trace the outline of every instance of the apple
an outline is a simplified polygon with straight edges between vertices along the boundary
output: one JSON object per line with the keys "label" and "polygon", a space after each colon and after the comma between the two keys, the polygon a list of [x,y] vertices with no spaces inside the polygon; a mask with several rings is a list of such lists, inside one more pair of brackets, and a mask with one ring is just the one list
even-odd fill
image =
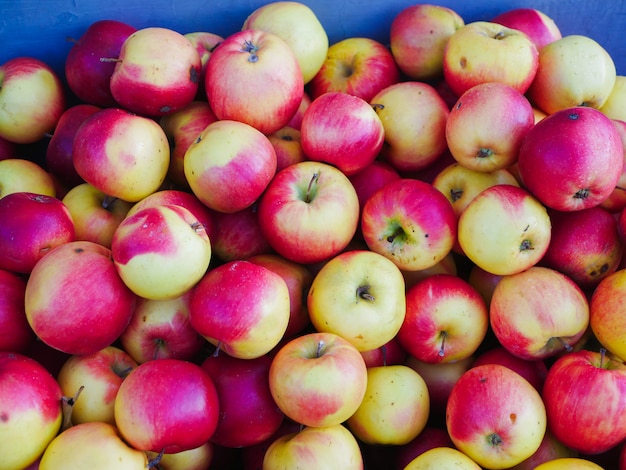
{"label": "apple", "polygon": [[459,96],[472,87],[481,83],[490,82],[504,83],[514,88],[523,94],[527,91],[534,79],[539,65],[538,52],[536,46],[526,34],[518,30],[506,27],[496,23],[487,21],[476,21],[464,25],[458,29],[449,37],[444,51],[443,66],[443,75],[446,82],[454,93]]}
{"label": "apple", "polygon": [[431,468],[436,468],[442,470],[481,470],[480,466],[464,453],[454,448],[445,446],[441,446],[430,449],[417,456],[404,467],[404,470],[417,470]]}
{"label": "apple", "polygon": [[304,427],[301,431],[287,434],[276,439],[268,448],[262,463],[263,469],[268,470],[275,470],[287,468],[297,468],[303,470],[317,470],[321,468],[340,468],[344,470],[361,470],[365,467],[358,441],[348,429],[340,423],[336,425],[317,427]]}
{"label": "apple", "polygon": [[446,426],[455,447],[473,460],[482,467],[493,469],[504,469],[518,464],[533,454],[540,446],[547,428],[546,408],[538,391],[526,380],[513,370],[499,364],[486,364],[471,368],[460,377],[451,391],[446,410]]}
{"label": "apple", "polygon": [[484,364],[499,364],[508,367],[518,373],[523,377],[540,392],[543,386],[548,369],[547,362],[543,359],[524,359],[512,353],[503,346],[497,345],[483,351],[475,357],[471,366],[476,366]]}
{"label": "apple", "polygon": [[468,358],[475,352],[485,337],[489,325],[488,310],[481,296],[469,283],[458,276],[447,274],[434,274],[415,284],[406,293],[406,315],[398,333],[398,339],[405,350],[412,356],[419,360],[430,363],[453,362]]}
{"label": "apple", "polygon": [[283,413],[289,418],[305,426],[323,427],[339,425],[353,415],[363,401],[367,387],[367,368],[363,358],[354,345],[339,335],[328,332],[314,332],[298,336],[283,344],[274,355],[269,371],[269,387],[274,400]]}
{"label": "apple", "polygon": [[608,97],[604,103],[599,109],[608,117],[615,120],[626,121],[626,114],[623,109],[624,101],[626,98],[626,75],[616,75],[614,85]]}
{"label": "apple", "polygon": [[473,86],[461,95],[451,110],[445,125],[445,134],[448,147],[455,160],[467,168],[478,171],[488,172],[507,168],[516,163],[519,149],[525,136],[536,123],[532,107],[527,98],[517,89],[507,84],[499,82],[488,82]]}
{"label": "apple", "polygon": [[45,160],[48,171],[69,187],[73,187],[84,182],[84,180],[77,173],[73,163],[72,151],[74,136],[79,126],[89,117],[103,108],[97,106],[84,103],[80,103],[69,107],[61,115],[46,148]]}
{"label": "apple", "polygon": [[323,162],[304,161],[290,166],[277,173],[258,202],[258,220],[262,233],[271,247],[279,254],[295,263],[312,264],[327,260],[344,250],[355,235],[359,220],[359,201],[355,190],[347,176],[337,168]]}
{"label": "apple", "polygon": [[106,346],[105,348],[90,354],[71,355],[62,365],[56,377],[64,396],[69,397],[76,397],[71,407],[71,421],[73,425],[94,421],[103,422],[115,425],[114,414],[114,405],[117,392],[122,382],[129,372],[137,366],[136,362],[126,351],[114,346]]}
{"label": "apple", "polygon": [[382,255],[372,251],[356,249],[345,251],[332,258],[316,273],[307,295],[307,306],[312,325],[317,331],[334,333],[348,340],[360,351],[368,351],[382,346],[395,337],[404,320],[406,308],[405,285],[403,275],[394,262]]}
{"label": "apple", "polygon": [[413,4],[405,7],[394,16],[390,26],[389,37],[390,49],[397,64],[402,73],[411,80],[424,81],[426,82],[443,77],[443,57],[446,44],[450,36],[465,24],[463,18],[453,9],[438,5],[426,4]]}
{"label": "apple", "polygon": [[457,231],[456,217],[449,200],[430,184],[416,179],[404,177],[387,184],[374,193],[364,205],[361,215],[361,229],[362,235],[369,249],[390,259],[402,270],[418,271],[432,267],[449,254],[455,242]]}
{"label": "apple", "polygon": [[[219,120],[236,120],[247,124],[268,135],[287,125],[298,109],[304,92],[303,76],[295,53],[289,44],[276,34],[260,30],[249,29],[233,33],[224,39],[214,50],[207,64],[205,86],[208,101]],[[233,82],[237,83],[236,87],[231,86]]]}
{"label": "apple", "polygon": [[399,172],[406,172],[422,170],[437,161],[446,151],[445,127],[449,114],[448,106],[433,86],[429,84],[415,81],[403,81],[384,88],[371,98],[370,102],[381,121],[384,129],[384,143],[379,156],[388,162]]}
{"label": "apple", "polygon": [[396,335],[390,340],[381,346],[370,350],[360,352],[365,361],[367,367],[372,367],[404,364],[408,357],[408,354],[401,345]]}
{"label": "apple", "polygon": [[390,49],[380,42],[374,39],[366,37],[347,37],[330,45],[324,61],[319,70],[307,84],[307,91],[313,100],[328,92],[341,92],[356,96],[368,102],[381,90],[392,84],[400,82],[400,72]]}
{"label": "apple", "polygon": [[166,176],[170,160],[170,152],[166,134],[158,123],[152,119],[141,116],[119,108],[105,108],[87,118],[75,133],[72,150],[72,158],[77,172],[83,179],[107,195],[132,202],[136,202],[159,189]]}
{"label": "apple", "polygon": [[387,183],[401,178],[400,174],[391,164],[380,159],[376,159],[360,171],[348,177],[353,186],[357,194],[359,201],[359,205],[361,210],[370,196]]}
{"label": "apple", "polygon": [[534,43],[538,51],[548,44],[562,38],[562,34],[559,27],[553,19],[544,12],[535,8],[521,7],[505,10],[492,18],[491,22],[497,23],[512,29],[516,29],[525,33]]}
{"label": "apple", "polygon": [[327,163],[336,167],[348,176],[361,170],[374,161],[382,148],[385,137],[385,130],[381,121],[376,112],[367,101],[357,96],[337,91],[325,93],[315,98],[305,112],[301,125],[301,143],[303,151],[308,160]]}
{"label": "apple", "polygon": [[130,35],[136,32],[136,28],[125,22],[113,19],[105,19],[91,22],[79,38],[74,41],[66,56],[63,70],[69,87],[82,103],[102,107],[112,107],[117,105],[110,88],[110,82],[116,63],[105,59],[118,58],[123,44]]}
{"label": "apple", "polygon": [[551,222],[546,208],[526,189],[508,184],[498,184],[483,190],[470,202],[458,218],[458,243],[464,254],[475,264],[490,273],[498,275],[514,274],[525,270],[539,262],[547,250],[550,243],[551,233]]}
{"label": "apple", "polygon": [[75,239],[95,242],[110,249],[114,232],[127,215],[129,210],[133,207],[133,203],[116,198],[109,197],[101,191],[88,183],[81,183],[70,189],[61,200],[68,210],[74,224],[75,234]]}
{"label": "apple", "polygon": [[257,8],[244,21],[242,29],[261,30],[275,34],[286,42],[294,53],[303,77],[303,83],[307,84],[317,73],[322,66],[326,58],[329,46],[329,40],[325,29],[312,8],[300,2],[294,1],[274,1]]}
{"label": "apple", "polygon": [[622,316],[623,308],[623,294],[626,290],[626,270],[620,269],[606,277],[593,289],[589,303],[590,313],[589,319],[590,327],[595,337],[602,346],[622,360],[626,360],[626,344],[623,339],[626,326]]}
{"label": "apple", "polygon": [[405,364],[419,374],[426,384],[428,390],[430,401],[430,422],[445,417],[446,406],[452,389],[462,374],[466,372],[473,364],[474,359],[473,355],[463,359],[447,362],[439,362],[435,363],[422,361],[418,359],[413,355],[409,355]]}
{"label": "apple", "polygon": [[178,297],[167,300],[158,300],[142,298],[138,299],[130,322],[120,336],[119,341],[124,350],[128,354],[138,363],[143,363],[154,359],[172,358],[186,360],[194,360],[201,351],[205,344],[204,340],[190,324],[189,318],[190,290]]}
{"label": "apple", "polygon": [[53,130],[66,107],[65,91],[60,78],[50,65],[37,58],[25,56],[19,56],[8,60],[0,65],[0,137],[18,144],[31,144],[43,139],[45,135]]}
{"label": "apple", "polygon": [[36,338],[25,316],[24,297],[26,285],[26,280],[18,274],[4,269],[0,269],[0,351],[6,351],[27,354],[27,350]]}
{"label": "apple", "polygon": [[367,386],[365,396],[355,413],[347,419],[346,423],[351,432],[362,442],[369,444],[400,445],[406,444],[418,436],[426,426],[429,418],[430,404],[428,388],[423,378],[413,369],[405,365],[389,365],[383,366],[371,367],[367,369]]}
{"label": "apple", "polygon": [[75,240],[75,227],[70,212],[63,202],[55,197],[27,192],[15,192],[0,198],[0,240],[3,248],[0,252],[0,269],[26,274],[30,273],[39,260],[56,247]]}
{"label": "apple", "polygon": [[223,262],[242,260],[258,255],[273,253],[272,249],[261,231],[258,215],[258,208],[256,203],[248,207],[232,213],[213,211],[212,216],[215,226],[214,232],[210,239],[213,252],[217,258]]}
{"label": "apple", "polygon": [[198,78],[198,90],[196,95],[196,99],[205,103],[206,95],[206,91],[204,85],[206,78],[207,63],[213,51],[224,39],[221,35],[207,31],[194,31],[183,34],[187,40],[188,39],[198,52],[201,62],[201,67],[200,74]]}
{"label": "apple", "polygon": [[482,171],[478,169],[471,169],[463,163],[456,161],[439,171],[433,180],[432,185],[442,193],[450,202],[458,218],[470,202],[481,192],[489,187],[499,184],[506,184],[515,186],[519,186],[519,184],[511,172],[507,168],[496,169],[492,171]]}
{"label": "apple", "polygon": [[519,150],[518,159],[518,167],[523,186],[545,205],[553,209],[564,211],[579,210],[599,205],[613,192],[624,168],[624,148],[620,135],[612,121],[597,109],[583,106],[559,110],[539,122],[527,133]]}
{"label": "apple", "polygon": [[220,350],[234,357],[242,359],[252,359],[268,353],[280,342],[287,328],[290,316],[290,305],[289,290],[285,281],[280,275],[269,269],[257,264],[243,260],[237,260],[222,264],[208,271],[193,289],[190,301],[190,323],[195,330]]}
{"label": "apple", "polygon": [[259,444],[274,435],[281,425],[284,418],[283,414],[274,401],[269,389],[269,370],[273,356],[268,354],[252,359],[238,359],[223,353],[207,357],[200,365],[211,378],[215,384],[219,401],[220,414],[216,430],[211,438],[211,442],[220,446],[236,448],[245,447]]}
{"label": "apple", "polygon": [[148,451],[146,453],[151,462],[158,462],[155,468],[162,470],[206,470],[210,468],[213,462],[215,453],[213,444],[209,441],[195,448],[177,453],[160,453]]}
{"label": "apple", "polygon": [[179,188],[188,190],[189,186],[184,171],[184,158],[187,150],[192,143],[197,140],[201,133],[208,125],[217,120],[217,118],[206,101],[193,101],[182,109],[163,116],[159,119],[159,123],[163,129],[170,143],[170,161],[167,175],[167,179]]}
{"label": "apple", "polygon": [[175,453],[196,448],[209,440],[215,431],[219,418],[219,405],[217,392],[214,382],[201,366],[194,363],[178,359],[168,358],[150,361],[139,365],[130,372],[120,386],[115,400],[114,411],[115,421],[123,439],[136,449],[156,452]]}
{"label": "apple", "polygon": [[82,241],[74,241],[65,243],[51,250],[35,265],[27,281],[25,293],[25,311],[29,324],[38,337],[49,346],[69,354],[90,354],[110,345],[117,340],[130,321],[137,297],[127,288],[118,274],[111,258],[111,251],[107,248],[92,242]]}
{"label": "apple", "polygon": [[590,37],[578,34],[571,34],[558,39],[543,47],[539,52],[537,73],[532,83],[528,89],[528,97],[532,103],[549,115],[561,110],[582,106],[598,109],[607,101],[613,89],[616,79],[616,68],[612,57],[599,43]]}
{"label": "apple", "polygon": [[260,254],[247,258],[247,261],[260,265],[273,271],[281,276],[285,282],[289,291],[290,309],[290,315],[288,325],[284,335],[284,339],[295,337],[311,324],[307,303],[307,295],[314,278],[312,272],[307,266],[293,262],[273,253]]}
{"label": "apple", "polygon": [[171,299],[182,295],[190,289],[203,277],[209,266],[211,258],[211,243],[204,227],[189,210],[179,205],[166,204],[144,208],[125,218],[117,227],[111,240],[111,252],[115,266],[122,280],[135,294],[143,298],[163,300]]}
{"label": "apple", "polygon": [[[208,125],[188,148],[183,159],[185,176],[192,192],[209,208],[220,212],[233,213],[251,206],[261,195],[276,173],[277,163],[276,153],[267,136],[252,126],[243,122],[225,119],[216,121]],[[226,180],[230,184],[223,184]]]}
{"label": "apple", "polygon": [[74,426],[56,436],[43,453],[39,466],[39,470],[53,470],[59,468],[73,469],[88,468],[99,470],[114,468],[121,470],[136,470],[145,469],[148,465],[148,459],[146,453],[127,444],[122,438],[114,425],[101,422],[89,422]]}
{"label": "apple", "polygon": [[62,410],[61,406],[62,392],[54,377],[37,361],[20,353],[0,351],[0,452],[2,456],[2,467],[8,469],[23,469],[38,459],[59,431],[62,423]]}
{"label": "apple", "polygon": [[427,424],[426,426],[418,436],[408,443],[400,446],[395,447],[395,456],[394,461],[396,470],[402,470],[415,458],[425,452],[433,448],[446,447],[452,448],[453,444],[445,428],[438,425]]}
{"label": "apple", "polygon": [[[619,418],[626,407],[626,366],[622,361],[612,359],[602,352],[587,350],[580,350],[561,356],[549,368],[542,392],[548,419],[548,428],[559,441],[574,450],[584,454],[599,454],[616,446],[626,438],[626,424]],[[598,399],[602,400],[603,413],[598,413]]]}
{"label": "apple", "polygon": [[556,270],[541,266],[532,266],[524,271],[502,277],[494,289],[489,311],[491,329],[501,345],[514,355],[527,360],[547,359],[559,353],[571,351],[576,343],[584,334],[589,326],[590,308],[586,297],[580,288],[570,278]]}
{"label": "apple", "polygon": [[549,211],[552,224],[551,242],[542,260],[542,265],[555,269],[565,274],[584,289],[592,289],[604,278],[618,269],[623,253],[623,245],[618,232],[618,226],[616,218],[607,210],[599,206],[575,211]]}
{"label": "apple", "polygon": [[148,116],[161,116],[182,109],[194,100],[198,91],[202,66],[200,56],[195,46],[182,34],[169,28],[152,26],[140,29],[132,33],[122,44],[110,81],[110,90],[113,97],[120,107],[137,114]]}
{"label": "apple", "polygon": [[54,180],[51,174],[36,162],[22,158],[10,158],[8,159],[0,160],[0,198],[12,193],[19,192],[28,192],[48,196],[55,197],[57,192]]}
{"label": "apple", "polygon": [[301,137],[301,132],[299,128],[286,126],[267,136],[274,149],[276,154],[277,164],[276,172],[292,164],[307,160],[302,148]]}

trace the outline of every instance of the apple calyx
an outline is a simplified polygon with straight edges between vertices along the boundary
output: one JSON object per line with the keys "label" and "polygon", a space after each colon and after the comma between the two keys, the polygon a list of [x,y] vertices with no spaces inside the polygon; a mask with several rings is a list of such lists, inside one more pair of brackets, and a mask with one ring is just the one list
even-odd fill
{"label": "apple calyx", "polygon": [[247,61],[253,63],[257,63],[259,58],[257,53],[258,49],[258,46],[254,45],[251,41],[247,40],[243,43],[241,50],[240,48],[240,52],[245,52],[249,54]]}
{"label": "apple calyx", "polygon": [[62,413],[63,419],[62,421],[61,432],[66,430],[73,426],[72,419],[72,414],[73,408],[79,396],[84,389],[84,385],[81,385],[72,397],[64,396],[61,398],[62,404]]}
{"label": "apple calyx", "polygon": [[370,293],[370,288],[372,288],[368,285],[364,285],[360,286],[356,289],[357,303],[359,298],[368,301],[374,301],[375,297]]}

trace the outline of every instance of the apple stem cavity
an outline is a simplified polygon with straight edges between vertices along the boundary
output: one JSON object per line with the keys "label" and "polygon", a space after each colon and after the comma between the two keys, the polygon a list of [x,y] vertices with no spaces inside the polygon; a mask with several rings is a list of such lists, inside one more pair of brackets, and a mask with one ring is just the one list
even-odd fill
{"label": "apple stem cavity", "polygon": [[357,297],[368,301],[374,301],[375,297],[369,292],[371,286],[367,285],[362,285],[364,286],[359,286],[356,291]]}
{"label": "apple stem cavity", "polygon": [[304,199],[305,203],[309,203],[312,201],[314,194],[314,190],[313,192],[314,185],[318,182],[320,174],[319,172],[315,172],[309,182]]}
{"label": "apple stem cavity", "polygon": [[257,56],[258,47],[251,42],[247,40],[246,40],[243,45],[241,51],[242,52],[246,52],[250,54],[248,58],[248,62],[254,63],[258,62],[259,57]]}
{"label": "apple stem cavity", "polygon": [[64,396],[62,398],[62,412],[63,420],[61,430],[63,431],[68,429],[73,426],[72,419],[72,411],[77,399],[85,387],[81,385],[72,397]]}

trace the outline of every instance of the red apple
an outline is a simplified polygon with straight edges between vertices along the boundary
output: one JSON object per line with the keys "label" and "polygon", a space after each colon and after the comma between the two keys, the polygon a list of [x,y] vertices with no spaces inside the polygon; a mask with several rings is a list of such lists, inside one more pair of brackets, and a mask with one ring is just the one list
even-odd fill
{"label": "red apple", "polygon": [[172,453],[193,449],[203,444],[211,438],[216,429],[219,418],[219,400],[214,382],[206,372],[197,364],[177,359],[160,359],[141,364],[130,372],[119,388],[115,401],[114,410],[115,422],[123,438],[136,449]]}
{"label": "red apple", "polygon": [[63,202],[51,196],[22,192],[15,192],[0,198],[0,241],[3,248],[0,252],[0,269],[21,273],[30,273],[37,262],[53,248],[75,240],[75,227],[69,211]]}
{"label": "red apple", "polygon": [[160,116],[183,109],[194,100],[198,91],[202,65],[200,56],[194,45],[182,34],[169,28],[157,27],[146,27],[133,32],[122,44],[110,81],[110,90],[116,102],[123,108],[137,114],[151,116]]}
{"label": "red apple", "polygon": [[558,26],[552,18],[542,11],[534,8],[522,7],[507,10],[492,18],[491,22],[501,24],[504,26],[524,32],[533,42],[539,51],[544,46],[556,40],[561,39],[562,35]]}
{"label": "red apple", "polygon": [[24,297],[26,286],[26,280],[16,273],[2,269],[0,269],[0,351],[24,353],[30,345],[35,339],[35,335],[28,322],[25,314]]}
{"label": "red apple", "polygon": [[129,36],[135,32],[136,28],[122,21],[111,19],[106,19],[92,22],[79,38],[75,40],[65,59],[64,70],[67,83],[74,94],[84,103],[102,107],[111,107],[117,104],[110,91],[110,80],[115,67],[115,62],[105,59],[114,59],[118,58],[123,44]]}
{"label": "red apple", "polygon": [[620,135],[612,121],[599,111],[590,107],[576,107],[561,110],[552,114],[539,122],[527,133],[518,153],[518,170],[524,186],[547,206],[560,211],[578,210],[599,205],[612,193],[621,175],[624,164],[624,149]]}
{"label": "red apple", "polygon": [[[217,117],[222,120],[236,120],[247,124],[266,134],[271,134],[288,124],[300,105],[304,91],[303,76],[295,54],[289,45],[276,34],[259,30],[249,29],[233,33],[227,37],[215,48],[207,65],[205,85],[208,100]],[[236,87],[231,86],[233,82],[237,83]]]}
{"label": "red apple", "polygon": [[25,294],[25,312],[30,325],[39,338],[51,347],[70,354],[87,354],[92,353],[112,344],[117,339],[129,323],[137,298],[124,284],[113,263],[109,249],[92,242],[75,241],[66,243],[55,248],[39,261],[28,278]]}

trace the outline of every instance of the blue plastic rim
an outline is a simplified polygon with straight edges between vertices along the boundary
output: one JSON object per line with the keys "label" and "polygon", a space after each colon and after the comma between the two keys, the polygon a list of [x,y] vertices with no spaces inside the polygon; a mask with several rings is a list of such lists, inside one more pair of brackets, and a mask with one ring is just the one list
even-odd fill
{"label": "blue plastic rim", "polygon": [[[256,8],[270,2],[266,0],[152,0],[148,1],[108,0],[104,1],[84,0],[0,0],[0,63],[17,56],[31,56],[45,61],[60,73],[63,69],[64,61],[74,39],[78,38],[92,22],[103,19],[113,19],[125,22],[137,28],[152,26],[168,27],[182,33],[206,31],[226,36],[240,29],[246,17]],[[626,42],[623,38],[623,32],[626,27],[626,0],[613,0],[604,2],[593,0],[571,0],[564,2],[549,0],[482,0],[478,1],[456,0],[434,0],[430,3],[446,6],[458,12],[466,22],[489,20],[498,14],[513,8],[526,7],[539,9],[553,19],[564,35],[577,34],[589,36],[601,44],[614,59],[618,74],[626,74]],[[350,36],[365,36],[387,43],[389,28],[394,16],[404,8],[417,2],[413,0],[303,0],[316,14],[325,28],[331,43]]]}

